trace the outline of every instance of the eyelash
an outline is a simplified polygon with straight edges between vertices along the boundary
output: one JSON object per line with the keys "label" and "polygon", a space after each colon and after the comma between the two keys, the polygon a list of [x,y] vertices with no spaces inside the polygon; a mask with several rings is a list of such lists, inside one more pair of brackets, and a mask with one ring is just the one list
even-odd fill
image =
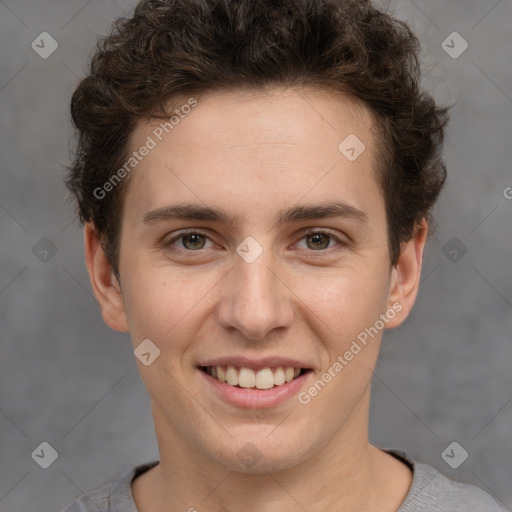
{"label": "eyelash", "polygon": [[[175,252],[185,252],[190,254],[191,257],[193,253],[199,253],[206,249],[191,250],[173,247],[174,242],[193,234],[197,234],[211,240],[208,234],[196,229],[190,229],[180,232],[180,233],[164,243],[165,248]],[[342,249],[346,247],[348,243],[341,240],[329,231],[323,230],[311,230],[303,233],[300,239],[301,240],[309,236],[316,234],[323,234],[328,236],[330,240],[335,240]],[[308,252],[324,254],[329,253],[330,254],[332,250],[337,250],[332,248],[326,248],[328,249],[311,250]],[[316,256],[307,256],[311,258]]]}

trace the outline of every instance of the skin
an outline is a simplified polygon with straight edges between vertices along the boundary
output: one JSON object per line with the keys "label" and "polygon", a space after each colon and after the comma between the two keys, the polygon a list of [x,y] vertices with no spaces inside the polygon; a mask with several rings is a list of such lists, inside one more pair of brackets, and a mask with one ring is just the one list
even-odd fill
{"label": "skin", "polygon": [[[160,348],[161,354],[149,367],[136,360],[144,383],[150,395],[161,463],[132,482],[132,490],[139,512],[185,511],[195,507],[199,512],[325,510],[393,512],[399,508],[410,487],[413,475],[403,463],[368,443],[368,421],[371,380],[381,342],[382,330],[305,406],[294,397],[271,409],[242,409],[224,402],[213,394],[195,365],[209,357],[243,355],[256,358],[271,355],[299,358],[313,367],[308,386],[322,375],[364,329],[374,325],[379,316],[398,302],[402,308],[385,328],[400,326],[410,312],[417,295],[427,228],[425,220],[418,226],[394,267],[389,264],[384,198],[377,182],[375,140],[370,112],[350,99],[319,90],[274,89],[270,91],[227,91],[203,94],[195,108],[132,170],[125,200],[120,245],[120,280],[116,279],[91,223],[84,230],[87,269],[105,322],[113,329],[131,334],[134,349],[147,337]],[[172,219],[146,226],[142,221],[145,212],[182,201],[222,208],[241,219],[233,225],[210,221]],[[344,201],[364,212],[367,222],[345,217],[303,220],[277,225],[273,219],[280,209],[301,204],[318,204],[328,201]],[[337,150],[341,141],[354,132],[367,148],[353,163]],[[237,247],[248,235],[257,240],[264,252],[250,265],[235,252]],[[160,121],[140,121],[131,137],[132,149],[140,148]],[[254,443],[262,457],[248,469],[236,455],[247,442]],[[184,228],[198,228],[206,237],[177,239],[170,250],[169,240]],[[327,233],[319,241],[305,235],[306,229]]]}

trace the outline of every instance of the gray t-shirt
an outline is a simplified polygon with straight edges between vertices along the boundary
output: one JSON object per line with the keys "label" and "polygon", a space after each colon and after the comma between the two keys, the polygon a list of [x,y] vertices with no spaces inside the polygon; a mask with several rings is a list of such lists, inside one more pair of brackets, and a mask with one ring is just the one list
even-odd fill
{"label": "gray t-shirt", "polygon": [[[454,481],[444,476],[431,466],[414,461],[411,457],[402,451],[394,449],[386,451],[408,465],[413,472],[413,479],[411,487],[404,501],[397,512],[506,512],[487,493],[475,486]],[[131,490],[131,483],[136,477],[155,466],[160,461],[152,461],[127,470],[121,474],[117,480],[84,495],[60,511],[63,512],[139,512],[136,507]]]}

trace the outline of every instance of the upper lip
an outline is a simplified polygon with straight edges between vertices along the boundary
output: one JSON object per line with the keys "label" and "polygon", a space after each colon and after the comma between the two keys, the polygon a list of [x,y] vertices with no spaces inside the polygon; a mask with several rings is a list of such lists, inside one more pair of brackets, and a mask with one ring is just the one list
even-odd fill
{"label": "upper lip", "polygon": [[291,367],[305,369],[312,369],[312,366],[302,361],[295,359],[276,356],[270,356],[259,359],[252,359],[242,356],[227,356],[206,360],[197,365],[201,367],[214,366],[229,366],[249,368],[255,370],[267,367],[275,368],[278,367]]}

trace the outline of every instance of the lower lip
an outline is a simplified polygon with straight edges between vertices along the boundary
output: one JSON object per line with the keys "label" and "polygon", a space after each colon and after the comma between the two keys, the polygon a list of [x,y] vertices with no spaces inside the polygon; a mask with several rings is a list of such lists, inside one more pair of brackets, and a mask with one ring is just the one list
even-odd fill
{"label": "lower lip", "polygon": [[200,369],[198,369],[199,373],[204,377],[207,383],[219,397],[236,406],[247,408],[269,408],[277,405],[285,401],[298,393],[313,372],[311,370],[303,374],[289,382],[266,390],[243,388],[238,388],[222,382]]}

